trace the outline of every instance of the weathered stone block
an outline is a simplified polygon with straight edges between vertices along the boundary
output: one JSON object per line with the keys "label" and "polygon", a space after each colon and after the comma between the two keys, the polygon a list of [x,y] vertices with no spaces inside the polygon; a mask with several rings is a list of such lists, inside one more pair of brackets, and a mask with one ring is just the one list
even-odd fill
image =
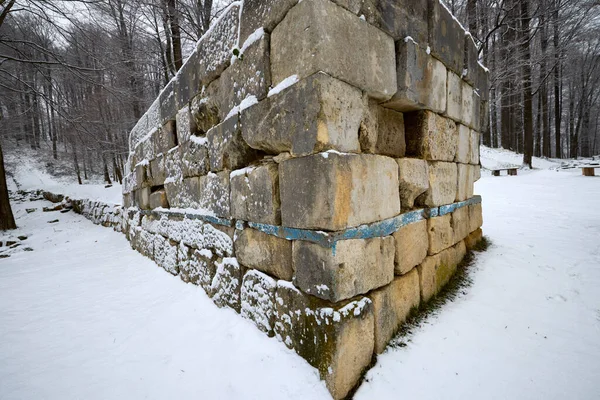
{"label": "weathered stone block", "polygon": [[409,315],[412,310],[418,308],[420,301],[420,296],[419,275],[416,268],[403,276],[397,277],[388,285],[371,293],[369,296],[373,303],[375,323],[375,352],[379,354],[383,353],[389,341],[396,333],[399,328]]}
{"label": "weathered stone block", "polygon": [[419,111],[411,113],[404,114],[407,146],[407,156],[420,158],[432,161],[454,161],[456,155],[458,144],[458,130],[455,123],[451,120],[429,111]]}
{"label": "weathered stone block", "polygon": [[149,205],[151,209],[159,208],[160,207],[164,208],[168,208],[169,206],[166,193],[165,190],[159,190],[150,194],[149,201]]}
{"label": "weathered stone block", "polygon": [[242,136],[242,131],[238,115],[236,114],[208,131],[206,135],[208,143],[208,148],[211,171],[217,172],[226,169],[232,170],[240,168],[247,165],[256,158],[256,151],[247,145]]}
{"label": "weathered stone block", "polygon": [[256,167],[251,167],[232,172],[230,176],[231,182],[231,210],[233,218],[241,220],[276,225],[281,225],[281,218],[279,192],[279,180],[278,165],[274,163],[270,163]]}
{"label": "weathered stone block", "polygon": [[198,250],[196,249],[190,248],[190,256],[188,262],[181,266],[180,271],[180,277],[185,282],[194,284],[202,287],[209,296],[213,296],[210,289],[216,270],[216,266],[213,259],[214,257],[213,253],[207,249]]}
{"label": "weathered stone block", "polygon": [[480,156],[480,144],[479,133],[474,130],[470,130],[469,141],[469,152],[468,163],[475,165],[479,165],[480,161],[479,162]]}
{"label": "weathered stone block", "polygon": [[281,0],[277,1],[267,0],[245,0],[243,8],[240,23],[240,31],[239,36],[240,46],[244,44],[250,35],[262,27],[268,34],[281,22],[291,8],[297,4],[297,0]]}
{"label": "weathered stone block", "polygon": [[462,76],[465,81],[474,87],[478,81],[479,68],[478,61],[479,55],[479,51],[471,34],[467,33],[464,37],[465,44],[464,51],[464,67]]}
{"label": "weathered stone block", "polygon": [[214,23],[209,31],[202,38],[198,43],[197,48],[198,60],[197,67],[200,80],[200,85],[205,86],[220,76],[223,71],[229,66],[232,54],[232,50],[236,45],[238,37],[239,15],[239,5],[231,5]]}
{"label": "weathered stone block", "polygon": [[477,204],[471,205],[468,206],[469,210],[469,224],[470,226],[469,231],[472,232],[480,228],[483,224],[482,207],[481,202]]}
{"label": "weathered stone block", "polygon": [[470,162],[471,156],[470,152],[471,150],[471,130],[466,126],[458,123],[458,143],[456,155],[455,162],[460,163],[464,163],[466,164]]}
{"label": "weathered stone block", "polygon": [[221,111],[227,113],[249,96],[255,96],[259,101],[266,98],[271,84],[270,67],[270,55],[269,34],[264,34],[252,44],[246,44],[247,48],[239,49],[244,52],[224,71],[220,78],[220,95]]}
{"label": "weathered stone block", "polygon": [[212,295],[213,301],[218,307],[229,307],[240,313],[240,293],[243,273],[241,268],[235,258],[225,258],[216,262],[216,270],[211,284],[210,291]]}
{"label": "weathered stone block", "polygon": [[384,106],[400,111],[410,111],[424,109],[428,109],[438,113],[444,113],[446,109],[446,98],[447,72],[445,66],[438,60],[434,58],[424,49],[412,40],[400,40],[396,43],[397,63],[396,68],[398,88],[395,94]]}
{"label": "weathered stone block", "polygon": [[428,37],[428,4],[427,0],[361,0],[362,6],[358,14],[365,16],[366,21],[382,30],[389,35],[396,41],[403,39],[408,36],[410,36],[423,47],[427,47]]}
{"label": "weathered stone block", "polygon": [[158,98],[160,106],[160,115],[159,124],[162,125],[176,118],[176,114],[178,110],[176,93],[178,92],[177,81],[176,79],[172,79],[163,89],[159,95]]}
{"label": "weathered stone block", "polygon": [[429,43],[432,55],[441,61],[450,69],[458,74],[462,73],[464,57],[464,38],[465,32],[457,21],[448,10],[439,0],[429,0]]}
{"label": "weathered stone block", "polygon": [[462,241],[457,244],[435,255],[427,257],[417,269],[419,274],[421,297],[422,302],[428,301],[440,291],[445,286],[456,271],[457,267],[460,263],[466,254],[466,248],[464,242]]}
{"label": "weathered stone block", "polygon": [[221,122],[220,112],[224,113],[228,111],[224,110],[220,110],[219,94],[220,84],[220,80],[218,79],[208,85],[201,94],[198,95],[193,98],[190,104],[190,112],[197,135],[205,135],[208,130]]}
{"label": "weathered stone block", "polygon": [[256,105],[242,111],[241,118],[244,139],[253,148],[276,154],[283,152],[290,152],[295,156],[306,155],[325,150],[334,149],[339,151],[360,152],[358,133],[363,111],[362,95],[361,91],[347,84],[322,73],[317,73],[291,86],[280,93],[266,99]]}
{"label": "weathered stone block", "polygon": [[360,239],[346,240],[337,242],[334,248],[326,248],[314,243],[303,241],[293,241],[293,258],[295,273],[295,284],[304,292],[329,301],[336,302],[366,293],[373,289],[381,287],[392,281],[394,274],[394,240],[391,236],[386,238]]}
{"label": "weathered stone block", "polygon": [[465,243],[467,250],[471,251],[472,250],[476,247],[483,238],[483,234],[481,228],[478,228],[478,229],[470,233],[465,240]]}
{"label": "weathered stone block", "polygon": [[156,158],[150,161],[149,166],[150,178],[150,182],[151,186],[158,186],[163,185],[167,177],[167,172],[165,162],[165,158],[162,154]]}
{"label": "weathered stone block", "polygon": [[279,279],[291,281],[294,274],[292,258],[292,242],[275,236],[270,235],[254,229],[247,228],[237,234],[235,241],[235,253],[239,263],[247,267],[256,269],[266,273]]}
{"label": "weathered stone block", "polygon": [[135,177],[136,186],[139,188],[149,187],[151,182],[150,183],[149,165],[148,161],[143,161],[135,166],[135,171],[136,179]]}
{"label": "weathered stone block", "polygon": [[316,155],[288,160],[281,163],[279,169],[280,179],[282,224],[289,227],[312,229],[337,230],[372,222],[378,221],[398,215],[400,211],[400,202],[398,178],[398,166],[393,159],[375,155],[358,155],[329,152]]}
{"label": "weathered stone block", "polygon": [[394,233],[395,245],[395,275],[403,275],[407,273],[422,262],[428,254],[429,244],[428,228],[426,219],[404,226]]}
{"label": "weathered stone block", "polygon": [[413,208],[415,200],[417,197],[426,192],[429,187],[429,179],[428,164],[426,160],[408,158],[396,159],[399,167],[398,171],[399,181],[399,189],[402,209],[409,209]]}
{"label": "weathered stone block", "polygon": [[206,175],[209,170],[209,163],[208,142],[205,137],[191,136],[189,141],[180,144],[179,149],[181,159],[182,173],[184,178],[200,176]]}
{"label": "weathered stone block", "polygon": [[463,93],[462,89],[463,87],[463,82],[460,76],[451,71],[448,71],[447,84],[447,100],[446,115],[450,118],[456,121],[461,121],[463,114],[463,101],[462,97]]}
{"label": "weathered stone block", "polygon": [[155,151],[157,155],[165,154],[177,145],[176,124],[174,120],[172,121],[167,121],[161,129],[157,130],[154,136],[155,143],[154,144]]}
{"label": "weathered stone block", "polygon": [[165,189],[167,196],[168,202],[171,208],[199,208],[199,202],[198,200],[201,188],[200,177],[194,177],[192,178],[186,178],[179,182],[169,182],[165,183]]}
{"label": "weathered stone block", "polygon": [[259,329],[272,337],[275,320],[275,294],[277,285],[275,280],[267,275],[255,270],[250,270],[244,276],[241,288],[241,316],[254,322]]}
{"label": "weathered stone block", "polygon": [[429,207],[434,207],[453,203],[456,198],[458,178],[457,175],[457,166],[455,163],[441,162],[428,162],[429,176],[429,189],[422,195],[417,198],[417,204]]}
{"label": "weathered stone block", "polygon": [[478,69],[477,77],[477,81],[474,86],[481,98],[483,102],[489,102],[489,92],[490,88],[489,79],[489,70],[482,65],[478,63],[477,71]]}
{"label": "weathered stone block", "polygon": [[225,171],[217,174],[213,173],[200,177],[199,180],[200,188],[198,200],[198,208],[212,215],[223,218],[230,218],[230,189],[229,172]]}
{"label": "weathered stone block", "polygon": [[374,319],[372,302],[366,298],[333,306],[302,293],[288,282],[280,281],[277,283],[275,332],[277,337],[289,347],[293,349],[311,365],[318,369],[334,399],[343,399],[357,382],[363,371],[370,363],[374,348]]}
{"label": "weathered stone block", "polygon": [[190,136],[196,133],[194,122],[196,122],[192,119],[189,106],[186,106],[179,110],[176,116],[176,131],[177,143],[181,144],[188,141],[190,138]]}
{"label": "weathered stone block", "polygon": [[139,208],[144,209],[150,209],[150,204],[149,200],[150,196],[150,191],[151,191],[150,187],[146,187],[137,190],[134,192],[135,196],[135,203]]}
{"label": "weathered stone block", "polygon": [[390,109],[382,107],[372,100],[368,100],[365,108],[366,110],[360,126],[359,135],[359,139],[362,151],[366,153],[378,154],[396,157],[404,157],[406,149],[403,114]]}
{"label": "weathered stone block", "polygon": [[454,235],[453,241],[455,244],[463,240],[467,237],[470,232],[469,216],[469,212],[468,207],[462,207],[451,213],[452,216],[451,221],[451,225]]}
{"label": "weathered stone block", "polygon": [[388,100],[396,91],[395,52],[393,39],[378,29],[360,20],[357,16],[327,0],[304,0],[290,10],[284,19],[274,30],[271,36],[271,68],[273,82],[278,83],[295,74],[303,78],[320,71],[342,80],[367,92],[368,96],[381,100]]}
{"label": "weathered stone block", "polygon": [[154,259],[157,265],[173,275],[177,275],[179,272],[179,266],[177,260],[178,246],[176,242],[164,238],[163,236],[156,234],[154,238]]}
{"label": "weathered stone block", "polygon": [[454,244],[454,234],[451,222],[452,217],[450,213],[443,216],[428,219],[428,225],[429,247],[428,251],[429,255],[434,255],[445,249],[446,249]]}
{"label": "weathered stone block", "polygon": [[474,190],[475,166],[470,165],[466,164],[457,164],[457,171],[458,183],[456,195],[456,200],[457,202],[466,200],[472,197]]}
{"label": "weathered stone block", "polygon": [[473,88],[467,83],[463,81],[461,85],[462,94],[461,97],[462,103],[461,112],[461,116],[460,121],[469,127],[473,127],[474,117],[479,114],[479,110],[476,111]]}

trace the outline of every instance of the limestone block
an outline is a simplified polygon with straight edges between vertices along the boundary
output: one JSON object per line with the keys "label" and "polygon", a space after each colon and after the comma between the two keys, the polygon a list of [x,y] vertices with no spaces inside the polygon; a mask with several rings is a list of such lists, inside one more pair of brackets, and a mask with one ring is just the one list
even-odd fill
{"label": "limestone block", "polygon": [[150,161],[149,165],[150,177],[150,182],[151,186],[158,186],[163,185],[167,177],[167,173],[165,159],[165,158],[162,154],[156,158]]}
{"label": "limestone block", "polygon": [[478,228],[478,229],[470,233],[465,240],[465,243],[467,250],[471,251],[472,250],[477,246],[482,239],[483,238],[483,234],[481,228]]}
{"label": "limestone block", "polygon": [[445,66],[438,60],[434,58],[415,42],[408,40],[399,40],[396,44],[397,61],[396,70],[398,88],[394,95],[384,106],[400,111],[410,111],[424,109],[428,109],[438,113],[444,113],[446,109],[446,99],[447,71]]}
{"label": "limestone block", "polygon": [[458,130],[455,123],[449,119],[429,111],[419,111],[411,113],[404,114],[407,148],[407,156],[420,158],[432,161],[454,161],[456,155],[458,144]]}
{"label": "limestone block", "polygon": [[188,141],[191,135],[195,134],[196,132],[194,121],[191,116],[190,109],[188,105],[179,110],[176,116],[176,131],[177,143],[181,144]]}
{"label": "limestone block", "polygon": [[255,167],[251,167],[232,172],[230,176],[231,182],[231,207],[232,217],[236,219],[274,225],[281,225],[281,218],[279,192],[279,180],[278,165],[274,163],[269,163]]}
{"label": "limestone block", "polygon": [[229,172],[225,171],[217,174],[213,173],[203,176],[199,178],[199,187],[198,208],[212,215],[223,218],[230,218],[230,189]]}
{"label": "limestone block", "polygon": [[481,203],[477,204],[471,205],[468,206],[469,210],[469,224],[470,226],[469,231],[472,232],[480,228],[483,224],[482,207]]}
{"label": "limestone block", "polygon": [[466,126],[458,123],[458,143],[456,155],[455,162],[460,163],[468,164],[471,160],[471,156],[470,152],[471,150],[471,130]]}
{"label": "limestone block", "polygon": [[277,285],[275,279],[261,272],[254,270],[250,270],[244,276],[241,288],[241,316],[254,322],[258,329],[273,337],[274,320],[275,316],[275,294]]}
{"label": "limestone block", "polygon": [[243,273],[241,268],[235,258],[225,258],[216,262],[216,270],[211,284],[210,291],[212,294],[213,301],[219,308],[228,307],[233,309],[239,313],[240,311],[240,293]]}
{"label": "limestone block", "polygon": [[135,166],[135,173],[136,177],[135,180],[138,188],[142,188],[149,187],[150,185],[149,163],[146,161],[140,163]]}
{"label": "limestone block", "polygon": [[161,128],[162,124],[160,117],[160,109],[161,105],[160,100],[160,96],[152,103],[148,109],[145,114],[147,118],[147,128],[146,135],[150,131]]}
{"label": "limestone block", "polygon": [[281,0],[277,1],[269,0],[245,0],[240,21],[240,30],[239,37],[240,46],[244,44],[250,35],[262,27],[268,34],[281,22],[291,8],[297,4],[297,0]]}
{"label": "limestone block", "polygon": [[177,83],[177,79],[172,79],[163,89],[160,93],[158,97],[159,105],[159,118],[158,122],[160,127],[169,121],[175,121],[177,110],[178,112],[177,98],[176,94],[178,90]]}
{"label": "limestone block", "polygon": [[391,236],[386,238],[358,239],[346,240],[337,242],[334,248],[325,248],[312,242],[298,241],[293,241],[293,258],[295,273],[294,283],[304,292],[320,298],[334,302],[351,298],[355,296],[383,286],[391,282],[394,275],[394,240]]}
{"label": "limestone block", "polygon": [[479,162],[480,156],[480,144],[479,133],[474,130],[470,130],[469,141],[469,159],[467,162],[474,165],[479,165],[480,161]]}
{"label": "limestone block", "polygon": [[202,38],[197,45],[198,62],[197,67],[200,78],[200,85],[205,86],[220,76],[230,63],[232,54],[232,50],[236,45],[238,37],[239,15],[239,4],[229,6],[226,10],[211,27],[211,28]]}
{"label": "limestone block", "polygon": [[235,240],[235,253],[239,263],[247,267],[256,269],[263,272],[280,279],[291,281],[293,276],[292,247],[292,242],[275,236],[270,235],[254,229],[247,228],[237,234]]}
{"label": "limestone block", "polygon": [[123,206],[124,208],[128,208],[133,206],[133,198],[132,193],[124,193],[123,196]]}
{"label": "limestone block", "polygon": [[329,152],[311,156],[287,160],[281,163],[279,167],[282,222],[284,226],[309,229],[338,230],[363,224],[378,221],[398,215],[400,211],[400,202],[398,176],[398,166],[393,159],[375,155],[359,155]]}
{"label": "limestone block", "polygon": [[185,244],[201,251],[207,250],[219,257],[229,257],[233,255],[233,241],[231,237],[228,233],[223,231],[216,226],[197,220],[185,218],[180,225],[176,224],[170,228],[169,237],[175,240],[178,239]]}
{"label": "limestone block", "polygon": [[362,0],[359,15],[364,15],[367,22],[379,28],[389,35],[396,41],[403,39],[408,36],[410,36],[423,47],[427,47],[428,37],[428,0]]}
{"label": "limestone block", "polygon": [[417,269],[419,274],[421,301],[424,302],[428,301],[438,293],[449,281],[456,271],[457,267],[465,256],[466,252],[465,243],[462,241],[452,247],[450,247],[435,255],[427,257]]}
{"label": "limestone block", "polygon": [[208,142],[205,137],[191,136],[189,141],[184,142],[178,146],[181,160],[182,174],[184,178],[200,176],[206,175],[209,170],[209,163]]}
{"label": "limestone block", "polygon": [[137,185],[137,181],[136,179],[137,177],[134,170],[134,172],[127,175],[123,178],[123,186],[122,184],[123,192],[124,194],[128,194],[132,193],[135,189],[140,187]]}
{"label": "limestone block", "polygon": [[180,277],[185,282],[201,286],[211,297],[210,287],[216,271],[216,266],[214,262],[214,255],[210,250],[206,249],[199,250],[188,247],[190,250],[190,255],[189,260],[186,264],[181,266],[180,271]]}
{"label": "limestone block", "polygon": [[179,147],[177,146],[167,152],[164,156],[164,163],[167,177],[165,183],[169,182],[173,183],[177,183],[181,182],[183,178],[182,163],[180,155]]}
{"label": "limestone block", "polygon": [[396,157],[404,157],[406,149],[403,114],[387,108],[382,107],[372,100],[369,100],[365,106],[366,110],[360,126],[359,135],[359,139],[362,151],[366,153],[378,154]]}
{"label": "limestone block", "polygon": [[238,115],[236,114],[208,131],[206,135],[208,143],[208,149],[211,171],[217,172],[226,169],[232,170],[240,168],[247,165],[256,158],[256,151],[247,145],[242,136],[242,131]]}
{"label": "limestone block", "polygon": [[479,165],[473,165],[472,167],[473,182],[476,182],[481,179],[481,166]]}
{"label": "limestone block", "polygon": [[165,190],[159,190],[154,192],[153,191],[150,195],[149,200],[149,205],[151,209],[159,208],[160,207],[164,208],[168,208],[169,206],[166,193]]}
{"label": "limestone block", "polygon": [[472,108],[473,112],[472,117],[472,122],[470,127],[478,132],[482,130],[481,121],[482,123],[482,117],[481,115],[482,109],[481,105],[482,101],[480,95],[475,91],[473,91],[473,103]]}
{"label": "limestone block", "polygon": [[323,73],[317,73],[305,79],[249,108],[242,111],[241,118],[244,139],[253,148],[274,154],[289,152],[295,156],[306,155],[325,150],[334,149],[339,151],[360,152],[358,133],[363,111],[362,91]]}
{"label": "limestone block", "polygon": [[380,100],[388,100],[396,91],[395,52],[393,39],[378,29],[362,21],[359,17],[327,0],[304,0],[290,10],[284,19],[274,30],[271,36],[271,69],[273,82],[277,84],[293,74],[303,79],[317,72],[322,71],[365,91],[370,97]]}
{"label": "limestone block", "polygon": [[192,178],[186,178],[179,182],[167,182],[165,185],[165,189],[168,202],[171,208],[199,208],[199,199],[201,188],[200,177],[194,177]]}
{"label": "limestone block", "polygon": [[260,38],[246,48],[242,47],[243,55],[233,59],[234,61],[223,73],[220,78],[220,91],[219,95],[220,99],[221,111],[227,113],[249,96],[253,96],[260,100],[266,98],[271,84],[270,67],[270,55],[269,34],[263,34]]}
{"label": "limestone block", "polygon": [[156,157],[156,154],[154,142],[152,138],[158,131],[154,130],[152,135],[144,140],[140,142],[138,146],[141,148],[141,157],[138,159],[140,162],[144,160],[150,160]]}
{"label": "limestone block", "polygon": [[451,246],[454,244],[454,233],[452,227],[452,214],[447,214],[439,217],[434,217],[427,220],[428,226],[429,245],[428,254],[430,255],[434,255]]}
{"label": "limestone block", "polygon": [[394,233],[395,245],[395,275],[403,275],[407,273],[422,262],[428,254],[429,244],[428,228],[426,220],[422,220],[404,226]]}
{"label": "limestone block", "polygon": [[156,234],[154,238],[154,259],[157,265],[173,275],[177,275],[179,272],[179,266],[177,260],[178,246],[176,242],[169,240],[158,234]]}
{"label": "limestone block", "polygon": [[399,187],[402,209],[409,209],[413,208],[416,198],[425,192],[426,192],[429,187],[429,174],[427,161],[419,159],[405,158],[397,159],[398,167]]}
{"label": "limestone block", "polygon": [[204,89],[202,93],[192,98],[190,105],[190,112],[197,135],[205,135],[208,130],[220,123],[220,107],[221,109],[219,98],[220,80],[217,79],[211,83]]}
{"label": "limestone block", "polygon": [[487,101],[481,101],[479,102],[480,106],[480,122],[479,127],[481,131],[481,132],[485,133],[489,132],[490,126],[489,106],[489,102]]}
{"label": "limestone block", "polygon": [[475,166],[470,165],[466,164],[457,164],[457,169],[458,183],[455,202],[464,201],[472,197],[474,190]]}
{"label": "limestone block", "polygon": [[288,282],[281,281],[277,282],[276,301],[275,335],[290,348],[293,349],[311,365],[319,370],[321,379],[325,380],[326,384],[334,399],[343,399],[358,381],[363,371],[370,363],[374,348],[374,319],[372,302],[367,297],[347,303],[331,305],[302,293]]}
{"label": "limestone block", "polygon": [[454,235],[453,243],[457,243],[465,239],[469,235],[470,231],[469,216],[469,212],[468,207],[462,207],[451,213],[452,216],[451,221],[451,225]]}
{"label": "limestone block", "polygon": [[482,65],[478,63],[477,70],[478,70],[477,77],[477,81],[474,86],[481,98],[485,102],[489,102],[489,88],[490,90],[489,81],[489,70]]}
{"label": "limestone block", "polygon": [[375,352],[379,354],[383,353],[389,341],[396,333],[398,329],[407,318],[411,311],[419,307],[420,301],[420,296],[419,275],[416,268],[405,275],[396,278],[388,285],[371,293],[369,296],[373,303],[375,323]]}
{"label": "limestone block", "polygon": [[137,240],[131,243],[135,243],[134,248],[143,255],[155,261],[155,239],[156,235],[148,231],[138,228],[134,228],[137,234]]}
{"label": "limestone block", "polygon": [[181,68],[178,72],[177,76],[178,82],[178,89],[176,93],[176,101],[179,107],[183,107],[188,105],[189,101],[201,91],[201,77],[200,75],[201,71],[198,67],[199,61],[197,49],[194,49]]}
{"label": "limestone block", "polygon": [[135,195],[135,203],[139,208],[144,209],[150,209],[150,191],[151,191],[150,187],[147,187],[136,190],[134,193]]}
{"label": "limestone block", "polygon": [[170,150],[176,146],[177,142],[176,130],[176,126],[175,121],[167,121],[161,129],[157,130],[154,136],[155,143],[154,144],[156,154],[166,154]]}
{"label": "limestone block", "polygon": [[464,37],[465,33],[460,24],[452,15],[445,6],[441,4],[439,0],[429,0],[429,43],[432,55],[444,63],[450,69],[456,73],[461,74],[463,69],[464,53]]}
{"label": "limestone block", "polygon": [[429,207],[434,207],[453,203],[456,198],[458,178],[457,167],[456,163],[440,162],[428,162],[429,178],[429,189],[416,200],[417,204]]}
{"label": "limestone block", "polygon": [[463,98],[462,100],[463,92],[463,82],[460,76],[451,71],[448,71],[447,84],[447,100],[446,115],[450,118],[456,121],[460,121],[463,116]]}
{"label": "limestone block", "polygon": [[461,112],[461,116],[460,121],[469,127],[473,127],[474,118],[476,113],[479,114],[479,111],[476,112],[475,109],[474,93],[473,89],[470,85],[463,81],[461,84],[461,88],[462,92],[461,97],[462,103]]}
{"label": "limestone block", "polygon": [[467,33],[464,37],[465,44],[464,53],[464,60],[463,79],[468,83],[474,87],[478,82],[479,66],[478,61],[479,55],[479,51],[471,34]]}

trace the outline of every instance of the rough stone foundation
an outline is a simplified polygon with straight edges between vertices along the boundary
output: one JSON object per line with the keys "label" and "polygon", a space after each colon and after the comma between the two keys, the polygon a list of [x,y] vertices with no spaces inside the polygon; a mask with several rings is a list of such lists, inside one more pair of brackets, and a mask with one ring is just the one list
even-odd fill
{"label": "rough stone foundation", "polygon": [[473,185],[480,177],[479,134],[487,118],[487,70],[477,62],[477,51],[471,38],[438,0],[249,0],[232,4],[202,39],[175,79],[170,82],[130,134],[129,170],[124,183],[124,210],[120,226],[134,248],[186,282],[202,287],[218,306],[234,309],[268,335],[277,338],[317,368],[334,398],[344,398],[355,385],[375,354],[380,353],[412,310],[431,298],[447,283],[467,251],[481,238],[481,198],[473,195]]}

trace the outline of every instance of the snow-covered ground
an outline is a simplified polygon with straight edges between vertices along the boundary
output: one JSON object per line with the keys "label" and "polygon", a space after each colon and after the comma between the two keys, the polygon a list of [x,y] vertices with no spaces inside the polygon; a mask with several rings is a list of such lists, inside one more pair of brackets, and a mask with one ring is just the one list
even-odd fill
{"label": "snow-covered ground", "polygon": [[[508,150],[500,149],[494,149],[484,146],[480,146],[480,158],[482,167],[487,170],[515,167],[521,167],[523,163],[523,155]],[[532,165],[534,169],[555,169],[561,166],[562,160],[533,157],[532,160]]]}
{"label": "snow-covered ground", "polygon": [[[154,263],[131,250],[124,236],[86,221],[75,213],[25,213],[25,208],[40,207],[47,202],[31,202],[14,205],[19,231],[12,235],[30,234],[25,242],[33,251],[16,253],[0,262],[0,399],[122,399],[198,399],[326,399],[330,397],[314,369],[275,339],[270,339],[232,311],[217,308],[199,288],[184,283],[161,270]],[[359,399],[417,398],[424,399],[598,399],[600,383],[600,178],[583,177],[579,170],[542,170],[501,177],[484,176],[475,189],[484,198],[484,232],[494,244],[487,252],[479,255],[472,271],[473,287],[416,331],[406,347],[391,349],[381,356],[354,398]],[[505,153],[491,151],[488,159],[507,162]],[[58,218],[60,222],[48,225],[47,221]]]}

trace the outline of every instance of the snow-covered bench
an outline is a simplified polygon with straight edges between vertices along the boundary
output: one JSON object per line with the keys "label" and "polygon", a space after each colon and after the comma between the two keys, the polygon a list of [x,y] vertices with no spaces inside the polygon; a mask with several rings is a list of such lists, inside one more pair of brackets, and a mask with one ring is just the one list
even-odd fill
{"label": "snow-covered bench", "polygon": [[600,164],[596,165],[590,164],[588,165],[583,165],[578,168],[581,168],[582,170],[582,174],[585,176],[595,176],[595,170],[596,168],[600,168]]}
{"label": "snow-covered bench", "polygon": [[517,176],[517,172],[518,168],[516,167],[513,167],[509,168],[503,168],[493,169],[492,171],[492,175],[495,176],[500,176],[500,172],[503,171],[507,171],[507,175],[512,176]]}

